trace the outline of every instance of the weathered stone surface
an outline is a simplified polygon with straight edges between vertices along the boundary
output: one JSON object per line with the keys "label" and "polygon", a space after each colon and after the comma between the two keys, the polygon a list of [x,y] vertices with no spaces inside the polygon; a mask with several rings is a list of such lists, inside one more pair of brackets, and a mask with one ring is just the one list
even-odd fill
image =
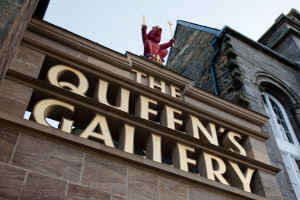
{"label": "weathered stone surface", "polygon": [[28,87],[12,81],[5,79],[4,79],[0,88],[1,97],[0,98],[0,109],[8,113],[19,117],[23,117],[25,113],[28,104],[33,90],[31,90],[33,89]]}
{"label": "weathered stone surface", "polygon": [[32,32],[28,31],[25,33],[25,37],[29,37],[32,39],[37,41],[43,45],[47,46],[49,49],[53,49],[62,53],[63,54],[65,54],[81,60],[88,61],[88,58],[86,54],[75,49],[58,42],[57,42],[46,37],[42,37],[42,36]]}
{"label": "weathered stone surface", "polygon": [[123,200],[127,199],[127,198],[119,196],[114,196],[113,195],[112,200]]}
{"label": "weathered stone surface", "polygon": [[117,195],[126,196],[126,179],[127,167],[119,163],[113,162],[103,158],[90,155],[87,155],[85,158],[84,168],[82,176],[82,184],[93,188],[99,190],[112,193]]}
{"label": "weathered stone surface", "polygon": [[21,118],[24,116],[27,106],[27,105],[20,103],[16,101],[12,100],[3,97],[1,98],[0,96],[0,109],[5,112],[11,114],[12,114]]}
{"label": "weathered stone surface", "polygon": [[9,31],[9,27],[13,22],[16,17],[16,16],[20,9],[22,3],[25,1],[19,3],[21,3],[21,4],[17,4],[17,2],[15,2],[7,0],[3,0],[0,4],[0,21],[1,23],[5,28],[2,29],[0,33],[0,45],[2,44],[5,37]]}
{"label": "weathered stone surface", "polygon": [[70,184],[68,186],[66,197],[66,199],[75,200],[85,200],[92,199],[107,200],[111,200],[111,194],[104,192],[99,191],[88,187],[78,185]]}
{"label": "weathered stone surface", "polygon": [[58,179],[33,173],[29,173],[27,177],[25,185],[22,192],[21,199],[48,199],[55,200],[64,199],[66,187],[67,182]]}
{"label": "weathered stone surface", "polygon": [[[300,55],[299,45],[300,41],[298,36],[299,32],[299,29],[298,29],[294,26],[292,24],[288,19],[289,18],[298,23],[297,19],[296,21],[297,17],[292,17],[288,15],[292,12],[292,9],[291,12],[287,15],[283,15],[283,13],[276,21],[277,25],[273,29],[269,29],[259,40],[259,42],[274,50],[284,56],[295,62],[299,62],[300,60],[299,53]],[[298,14],[294,14],[299,16],[299,12]]]}
{"label": "weathered stone surface", "polygon": [[22,135],[16,149],[12,162],[15,165],[20,166],[25,168],[52,176],[68,180],[75,182],[79,182],[82,165],[83,153],[73,149],[63,146],[44,140],[40,139],[27,135]]}
{"label": "weathered stone surface", "polygon": [[[296,134],[300,131],[292,112],[295,99],[300,99],[300,85],[299,78],[300,76],[298,68],[289,64],[263,48],[244,38],[230,33],[230,31],[225,34],[221,43],[221,50],[215,61],[215,68],[220,97],[245,107],[259,113],[266,114],[263,100],[260,95],[264,91],[268,92],[275,96],[281,102],[285,108],[294,130]],[[179,55],[178,52],[191,51],[199,51],[199,49],[204,49],[211,50],[211,44],[198,42],[195,38],[190,37],[196,30],[190,27],[181,27],[181,25],[176,28],[176,48],[172,49],[168,61],[172,69],[195,80],[194,76],[197,75],[199,82],[195,81],[195,85],[208,91],[213,91],[213,84],[207,85],[209,79],[208,66],[201,61],[194,63],[192,59],[184,56],[185,54]],[[274,33],[267,35],[260,42],[282,54],[292,61],[299,61],[300,50],[299,49],[300,40],[293,35],[298,30],[290,23],[280,23],[275,29]],[[258,141],[245,141],[245,146],[247,149],[247,155],[250,157],[279,168],[283,168],[283,163],[279,149],[273,135],[273,132],[268,123],[269,129],[262,131],[272,137],[265,143]],[[277,175],[277,179],[282,195],[286,198],[293,199],[294,197],[292,186],[286,173],[281,172]],[[234,59],[239,70],[239,74],[233,73],[226,65],[228,58]],[[188,73],[183,69],[179,69],[182,63],[193,63],[192,73]],[[197,43],[198,48],[190,49],[193,43]],[[236,85],[232,83],[237,76],[239,80]],[[234,52],[234,56],[227,53],[229,49]],[[279,40],[285,33],[285,39]],[[261,190],[268,186],[263,184]],[[211,58],[213,57],[209,54],[205,54]],[[203,34],[199,30],[198,35]],[[286,34],[289,29],[293,30]],[[274,47],[274,42],[278,42],[275,46]],[[273,192],[264,190],[264,192]]]}
{"label": "weathered stone surface", "polygon": [[0,162],[10,163],[9,162],[10,160],[14,150],[17,140],[19,134],[16,132],[6,128],[2,127],[0,127]]}
{"label": "weathered stone surface", "polygon": [[25,177],[26,175],[26,171],[24,170],[9,166],[1,164],[0,165],[0,199],[18,199],[20,195]]}
{"label": "weathered stone surface", "polygon": [[[0,14],[2,25],[2,30],[0,34],[0,45],[1,43],[0,50],[0,84],[1,84],[7,70],[9,68],[13,58],[19,46],[22,39],[24,33],[31,19],[33,13],[39,0],[17,0],[19,1],[14,0],[12,1],[6,0],[1,2],[1,8],[6,11],[2,12],[1,10]],[[8,9],[11,11],[7,14]]]}
{"label": "weathered stone surface", "polygon": [[266,147],[264,142],[261,141],[254,138],[249,137],[246,141],[244,146],[247,153],[247,156],[254,159],[267,164],[271,164],[270,162],[269,155],[268,155]]}
{"label": "weathered stone surface", "polygon": [[[169,56],[168,61],[168,67],[181,74],[194,80],[196,85],[211,92],[214,92],[213,84],[210,70],[209,66],[210,60],[214,52],[214,48],[210,44],[210,43],[215,35],[207,32],[196,30],[195,29],[178,24],[177,27],[176,41],[176,45],[172,49]],[[207,46],[209,48],[203,48]]]}
{"label": "weathered stone surface", "polygon": [[187,200],[188,198],[187,187],[188,186],[179,182],[168,179],[167,178],[159,177],[159,184],[160,200]]}
{"label": "weathered stone surface", "polygon": [[275,176],[271,175],[261,171],[258,171],[258,174],[260,178],[263,188],[265,194],[267,198],[267,199],[274,200],[281,200],[282,198],[282,194],[281,196],[280,190],[277,183],[276,178]]}
{"label": "weathered stone surface", "polygon": [[21,45],[13,61],[10,69],[14,70],[32,77],[37,78],[38,76],[45,57],[45,55],[34,50],[28,48]]}
{"label": "weathered stone surface", "polygon": [[227,196],[226,194],[222,193],[218,193],[215,191],[211,190],[207,188],[200,188],[190,187],[188,188],[189,194],[189,200],[227,200],[238,199],[233,196]]}
{"label": "weathered stone surface", "polygon": [[158,176],[136,169],[129,167],[128,170],[128,198],[134,200],[132,199],[141,200],[155,200],[159,199],[158,192]]}

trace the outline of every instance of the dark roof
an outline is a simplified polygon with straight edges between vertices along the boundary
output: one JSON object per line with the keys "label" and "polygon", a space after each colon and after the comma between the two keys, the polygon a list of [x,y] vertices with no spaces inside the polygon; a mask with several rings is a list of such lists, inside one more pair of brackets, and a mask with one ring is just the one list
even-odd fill
{"label": "dark roof", "polygon": [[181,20],[177,20],[177,24],[179,24],[189,27],[199,30],[211,33],[217,35],[220,31],[221,30],[209,27],[196,24],[188,22]]}

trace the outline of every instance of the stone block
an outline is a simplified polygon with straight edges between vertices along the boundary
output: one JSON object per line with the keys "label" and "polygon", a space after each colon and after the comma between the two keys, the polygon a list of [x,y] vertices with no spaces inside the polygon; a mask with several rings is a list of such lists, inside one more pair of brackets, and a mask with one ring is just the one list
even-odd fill
{"label": "stone block", "polygon": [[34,78],[37,78],[39,74],[41,68],[45,57],[45,55],[29,48],[22,46],[21,45],[11,65],[10,69],[14,70]]}
{"label": "stone block", "polygon": [[93,189],[88,187],[78,185],[70,184],[69,184],[67,188],[68,188],[67,190],[66,199],[75,200],[93,199],[110,200],[111,200],[111,194]]}
{"label": "stone block", "polygon": [[244,146],[247,153],[247,156],[254,159],[267,164],[271,164],[270,162],[269,155],[268,155],[266,147],[264,142],[261,141],[254,138],[248,137],[244,144],[245,144]]}
{"label": "stone block", "polygon": [[226,63],[227,64],[223,67],[230,69],[228,70],[232,70],[236,68],[239,68],[239,66],[236,61],[237,60],[231,59]]}
{"label": "stone block", "polygon": [[155,200],[159,199],[158,192],[158,176],[133,168],[129,167],[128,170],[128,198],[134,200],[147,200]]}
{"label": "stone block", "polygon": [[4,77],[7,70],[11,64],[13,58],[21,42],[24,33],[27,28],[37,4],[39,0],[32,0],[28,1],[20,0],[13,0],[13,2],[9,0],[1,1],[1,6],[7,6],[11,5],[17,7],[13,13],[6,13],[9,8],[4,8],[0,15],[5,18],[0,20],[2,22],[7,24],[9,28],[7,29],[9,30],[5,35],[1,35],[0,44],[1,42],[0,51],[0,85]]}
{"label": "stone block", "polygon": [[29,37],[33,40],[39,41],[38,42],[42,45],[44,45],[61,53],[61,54],[65,54],[74,57],[74,58],[86,61],[88,60],[88,58],[86,54],[76,50],[76,49],[69,47],[60,43],[47,38],[32,32],[27,31],[25,34],[25,37]]}
{"label": "stone block", "polygon": [[103,158],[91,155],[87,155],[85,159],[84,168],[82,176],[82,184],[101,191],[109,192],[113,194],[122,196],[126,196],[126,181],[127,167],[119,163],[113,162]]}
{"label": "stone block", "polygon": [[2,111],[15,116],[18,117],[23,118],[24,115],[27,108],[27,105],[23,104],[13,100],[2,97],[0,97],[0,110],[2,110]]}
{"label": "stone block", "polygon": [[46,176],[41,175],[34,173],[29,173],[24,187],[22,192],[21,199],[44,199],[59,200],[63,200],[65,196],[66,184],[67,182],[61,180]]}
{"label": "stone block", "polygon": [[83,157],[83,153],[73,149],[57,144],[44,140],[27,135],[22,135],[16,149],[12,162],[15,165],[30,169],[30,170],[45,174],[63,179],[69,180],[75,182],[79,182],[82,165]]}
{"label": "stone block", "polygon": [[183,184],[179,182],[168,179],[163,177],[159,177],[159,186],[160,200],[187,200],[188,198],[187,189],[187,185]]}
{"label": "stone block", "polygon": [[262,187],[267,198],[267,199],[274,200],[282,200],[282,198],[279,187],[278,186],[276,179],[276,177],[272,175],[262,171],[258,171],[258,175],[261,181]]}
{"label": "stone block", "polygon": [[0,199],[18,199],[20,195],[25,177],[26,175],[26,171],[24,170],[9,166],[1,164],[0,165]]}
{"label": "stone block", "polygon": [[[17,14],[20,9],[21,8],[17,5],[8,0],[2,0],[0,4],[0,22],[6,25],[11,26]],[[1,38],[3,38],[5,35],[2,36]]]}
{"label": "stone block", "polygon": [[24,118],[23,117],[24,115],[31,97],[31,96],[33,89],[26,86],[20,84],[6,79],[4,79],[0,88],[1,97],[0,98],[0,109],[15,116]]}
{"label": "stone block", "polygon": [[237,53],[231,48],[228,48],[225,53],[228,59],[235,59],[237,57]]}
{"label": "stone block", "polygon": [[236,75],[233,79],[232,84],[236,89],[237,90],[238,90],[242,87],[243,83],[243,82],[242,78],[241,78],[237,76]]}
{"label": "stone block", "polygon": [[280,189],[282,196],[288,197],[289,195],[289,191],[285,188],[287,187],[282,187],[284,188],[280,188]]}
{"label": "stone block", "polygon": [[0,21],[0,45],[1,45],[3,41],[9,30],[9,26],[6,25],[1,23]]}
{"label": "stone block", "polygon": [[235,76],[240,77],[241,75],[241,70],[237,68],[233,70],[232,69],[231,76],[233,77],[237,77]]}
{"label": "stone block", "polygon": [[112,196],[112,200],[126,200],[127,198],[119,196]]}
{"label": "stone block", "polygon": [[236,199],[236,198],[232,196],[230,197],[223,193],[219,193],[208,188],[203,188],[189,187],[189,200],[229,200]]}
{"label": "stone block", "polygon": [[13,153],[18,136],[19,135],[18,132],[13,131],[9,129],[2,127],[0,127],[0,162],[9,163],[10,160]]}
{"label": "stone block", "polygon": [[127,71],[121,68],[117,67],[105,62],[91,56],[87,56],[87,62],[91,63],[92,64],[97,66],[97,67],[105,69],[110,71],[114,73],[122,76],[128,78],[130,78],[130,72]]}

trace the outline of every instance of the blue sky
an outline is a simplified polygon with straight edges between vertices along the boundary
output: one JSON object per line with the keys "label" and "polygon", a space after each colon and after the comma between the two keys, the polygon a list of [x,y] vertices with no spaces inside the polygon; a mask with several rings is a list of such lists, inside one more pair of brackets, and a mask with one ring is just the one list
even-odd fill
{"label": "blue sky", "polygon": [[148,31],[154,26],[158,25],[163,28],[162,42],[166,42],[170,40],[171,36],[170,29],[167,23],[169,20],[174,24],[172,30],[173,34],[175,29],[177,20],[182,20],[214,28],[220,29],[224,26],[227,25],[239,32],[256,41],[274,22],[277,17],[282,13],[287,14],[291,8],[296,8],[300,13],[300,0],[213,0],[187,0],[183,1],[175,0],[154,0],[150,1],[132,0],[123,1],[119,0],[51,0],[47,11],[44,20],[56,25],[123,54],[128,51],[138,55],[143,55],[143,46],[141,36],[141,25],[145,14]]}

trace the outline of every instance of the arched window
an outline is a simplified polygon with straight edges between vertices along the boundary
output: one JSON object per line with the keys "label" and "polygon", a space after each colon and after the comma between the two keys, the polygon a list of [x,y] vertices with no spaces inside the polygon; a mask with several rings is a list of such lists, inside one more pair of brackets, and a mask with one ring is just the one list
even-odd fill
{"label": "arched window", "polygon": [[292,184],[298,200],[300,200],[300,146],[285,110],[281,103],[275,98],[271,95],[267,93],[263,93],[262,95],[265,107],[267,113],[270,118],[270,123],[278,145],[284,164],[289,176],[290,180]]}
{"label": "arched window", "polygon": [[295,144],[296,139],[297,140],[293,130],[291,126],[286,113],[283,107],[278,100],[269,94],[265,93],[263,93],[263,97],[267,113],[269,115],[271,122],[272,128],[275,133],[275,137],[284,141],[288,142],[292,144]]}

